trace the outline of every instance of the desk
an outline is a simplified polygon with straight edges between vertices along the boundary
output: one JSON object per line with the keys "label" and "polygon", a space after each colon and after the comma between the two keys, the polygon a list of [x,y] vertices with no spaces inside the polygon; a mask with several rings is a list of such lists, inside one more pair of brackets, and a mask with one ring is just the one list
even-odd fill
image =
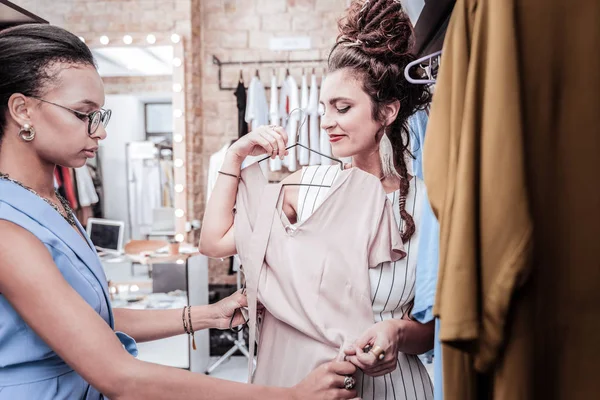
{"label": "desk", "polygon": [[167,246],[150,251],[139,251],[145,248],[142,246],[137,246],[133,249],[134,253],[131,250],[124,255],[131,261],[131,272],[132,276],[136,274],[134,268],[135,264],[144,265],[148,268],[148,276],[152,278],[152,270],[153,264],[172,262],[176,262],[182,264],[184,264],[188,258],[199,254],[198,249],[188,244],[180,244],[180,254],[173,255],[168,253],[168,246]]}
{"label": "desk", "polygon": [[[188,254],[175,256],[150,257],[152,266],[158,271],[153,279],[144,278],[139,280],[134,277],[127,276],[123,271],[127,271],[127,259],[118,264],[111,260],[105,264],[105,270],[111,283],[111,292],[116,295],[117,288],[122,288],[112,302],[113,307],[122,307],[138,309],[159,308],[182,308],[186,305],[207,305],[209,300],[208,295],[208,260],[205,256],[198,254]],[[195,336],[197,347],[195,352],[191,347],[191,341],[187,335],[182,335],[171,338],[139,344],[140,353],[139,358],[143,360],[181,368],[188,368],[193,372],[203,373],[209,365],[210,348],[209,343],[209,331],[198,331]],[[176,289],[167,293],[156,293],[154,289],[167,288],[169,287]],[[134,297],[144,297],[139,302],[128,302]],[[134,284],[137,290],[133,292],[124,288],[132,288]]]}

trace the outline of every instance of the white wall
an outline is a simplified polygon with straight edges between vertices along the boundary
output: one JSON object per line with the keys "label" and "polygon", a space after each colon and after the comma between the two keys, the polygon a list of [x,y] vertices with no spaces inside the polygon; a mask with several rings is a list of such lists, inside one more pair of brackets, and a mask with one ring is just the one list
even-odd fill
{"label": "white wall", "polygon": [[126,157],[126,144],[133,141],[145,141],[144,120],[144,106],[142,102],[137,96],[129,95],[106,95],[105,109],[112,109],[112,117],[107,129],[108,134],[106,139],[100,143],[100,158],[103,176],[104,198],[104,210],[105,218],[125,222],[125,230],[124,241],[126,242],[129,238],[127,190]]}

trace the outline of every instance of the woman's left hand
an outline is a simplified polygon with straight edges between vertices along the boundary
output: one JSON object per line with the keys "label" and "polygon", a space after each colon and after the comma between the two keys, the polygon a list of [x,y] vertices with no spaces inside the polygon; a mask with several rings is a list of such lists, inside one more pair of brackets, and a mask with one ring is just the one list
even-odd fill
{"label": "woman's left hand", "polygon": [[[346,359],[364,372],[367,376],[378,377],[393,372],[397,366],[398,352],[401,330],[402,320],[396,320],[392,319],[377,323],[367,330],[362,336],[349,347],[345,349]],[[365,347],[374,347],[378,346],[385,352],[385,356],[382,360],[378,359],[371,352],[364,352]]]}

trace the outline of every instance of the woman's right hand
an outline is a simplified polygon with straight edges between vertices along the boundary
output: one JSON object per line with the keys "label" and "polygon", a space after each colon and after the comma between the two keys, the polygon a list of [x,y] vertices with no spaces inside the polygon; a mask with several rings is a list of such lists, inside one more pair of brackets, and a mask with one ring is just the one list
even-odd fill
{"label": "woman's right hand", "polygon": [[320,366],[313,371],[301,382],[292,388],[293,392],[293,399],[329,400],[348,399],[356,399],[357,394],[355,390],[348,390],[344,388],[344,381],[347,376],[352,376],[356,371],[356,367],[349,362],[344,361],[342,362],[333,361]]}
{"label": "woman's right hand", "polygon": [[283,127],[270,125],[272,126],[261,126],[237,140],[228,150],[234,153],[238,159],[242,160],[249,156],[254,156],[267,154],[274,158],[278,156],[282,159],[288,153],[286,149],[288,138],[287,133]]}

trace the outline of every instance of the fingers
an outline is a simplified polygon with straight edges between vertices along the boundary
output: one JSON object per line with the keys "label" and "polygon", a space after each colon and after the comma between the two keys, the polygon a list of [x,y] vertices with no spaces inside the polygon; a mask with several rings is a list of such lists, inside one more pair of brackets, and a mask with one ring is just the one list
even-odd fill
{"label": "fingers", "polygon": [[276,131],[280,134],[284,141],[284,144],[287,145],[289,139],[288,136],[287,132],[284,128],[280,126],[277,126],[273,129]]}
{"label": "fingers", "polygon": [[286,132],[282,128],[274,127],[272,131],[276,138],[279,152],[279,156],[282,158],[285,156],[287,140],[287,137],[282,134],[281,131]]}
{"label": "fingers", "polygon": [[274,152],[271,156],[279,156],[282,160],[285,155],[286,151],[285,147],[287,142],[286,138],[282,135],[278,127],[268,127],[266,131],[275,141],[274,148]]}
{"label": "fingers", "polygon": [[362,351],[362,348],[357,348],[356,351],[356,356],[359,362],[363,364],[371,367],[377,364],[377,358],[371,353],[366,353]]}
{"label": "fingers", "polygon": [[364,371],[365,370],[371,368],[371,366],[369,365],[364,364],[359,361],[356,356],[348,356],[347,359],[348,362],[352,363],[355,367]]}
{"label": "fingers", "polygon": [[[329,366],[328,367],[328,371],[336,374],[345,376],[354,374],[356,371],[356,366],[350,362],[346,361],[335,361],[325,365]],[[343,382],[343,376],[342,379]]]}
{"label": "fingers", "polygon": [[276,154],[275,150],[277,147],[277,141],[273,135],[265,129],[258,132],[259,135],[256,140],[260,142],[258,143],[263,147],[267,154],[269,154],[272,158]]}
{"label": "fingers", "polygon": [[375,377],[384,375],[393,372],[396,368],[396,362],[395,360],[391,360],[391,361],[380,364],[382,365],[377,365],[365,372],[366,373],[370,376],[371,376]]}
{"label": "fingers", "polygon": [[[392,358],[384,360],[385,361],[376,360],[373,356],[367,360],[358,356],[347,356],[346,359],[367,375],[375,377],[384,375],[393,371],[396,369],[396,359]],[[365,355],[364,353],[361,354]]]}
{"label": "fingers", "polygon": [[346,356],[351,356],[356,355],[356,350],[354,346],[349,346],[345,348],[344,347],[344,352]]}
{"label": "fingers", "polygon": [[373,345],[376,338],[376,335],[368,331],[367,332],[367,333],[357,340],[356,340],[354,344],[357,348],[362,349],[369,345],[369,347]]}
{"label": "fingers", "polygon": [[248,306],[248,302],[247,297],[243,294],[238,295],[240,296],[236,296],[236,301],[240,307],[246,307]]}
{"label": "fingers", "polygon": [[247,299],[246,295],[241,291],[243,290],[239,290],[228,297],[229,300],[233,300],[235,303],[241,307],[246,307],[247,305]]}

